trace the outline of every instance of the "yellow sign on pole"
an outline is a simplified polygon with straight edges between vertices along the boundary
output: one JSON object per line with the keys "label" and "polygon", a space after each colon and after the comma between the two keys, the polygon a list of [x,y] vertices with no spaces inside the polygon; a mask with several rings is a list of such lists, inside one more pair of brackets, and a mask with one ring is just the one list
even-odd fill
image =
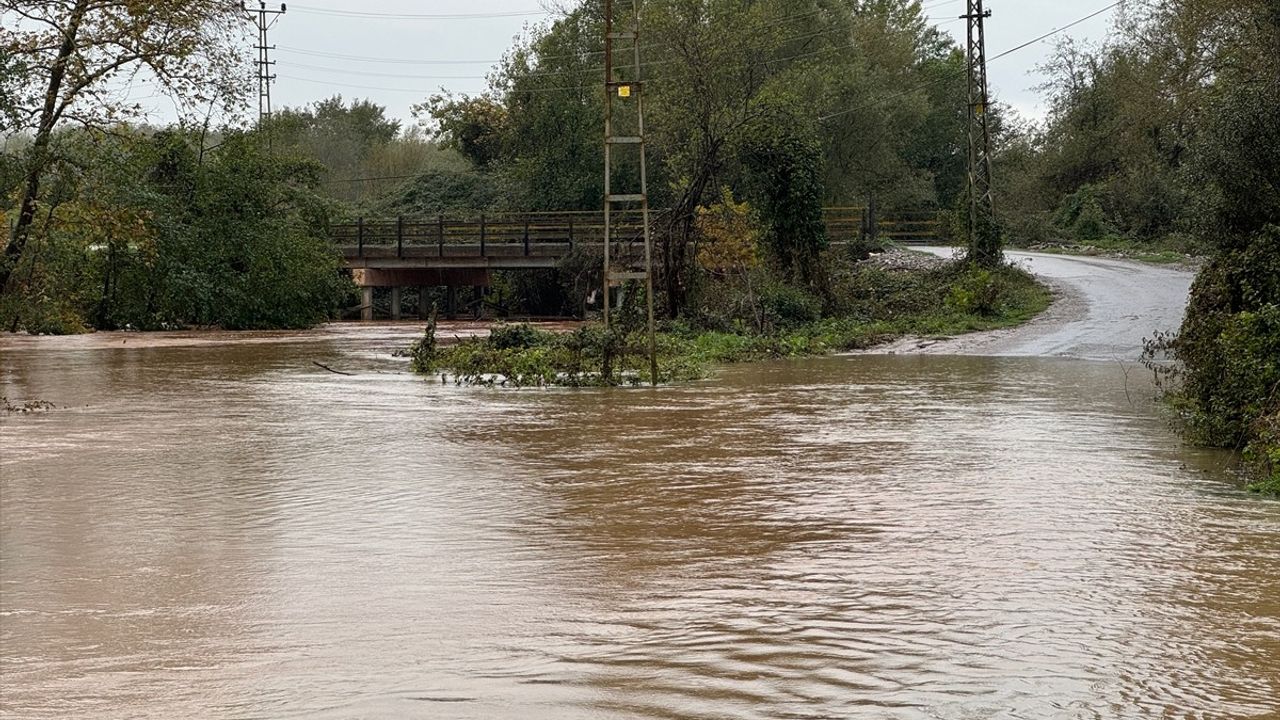
{"label": "yellow sign on pole", "polygon": [[619,97],[624,98],[629,98],[631,95],[631,85],[620,85],[618,88],[618,93]]}

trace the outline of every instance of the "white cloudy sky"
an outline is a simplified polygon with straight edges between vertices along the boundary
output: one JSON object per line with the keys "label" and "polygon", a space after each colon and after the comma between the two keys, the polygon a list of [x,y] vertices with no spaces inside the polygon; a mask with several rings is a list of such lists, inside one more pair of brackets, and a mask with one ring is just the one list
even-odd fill
{"label": "white cloudy sky", "polygon": [[[289,9],[270,33],[278,77],[273,93],[276,105],[298,106],[334,94],[366,98],[387,106],[391,115],[407,119],[410,105],[441,89],[472,94],[485,88],[484,74],[529,24],[547,20],[547,7],[572,0],[418,0],[307,0],[301,3],[288,3]],[[1110,5],[1110,0],[987,0],[993,15],[988,25],[988,50],[992,56]],[[999,99],[1014,106],[1025,117],[1039,117],[1044,110],[1033,88],[1041,82],[1034,69],[1052,48],[1052,40],[1028,48],[990,65],[993,88]],[[962,43],[965,24],[956,18],[965,11],[965,0],[925,0],[926,13]],[[1111,25],[1113,11],[1064,32],[1077,39],[1101,40]],[[427,18],[426,16],[491,14],[496,17],[474,18]]]}

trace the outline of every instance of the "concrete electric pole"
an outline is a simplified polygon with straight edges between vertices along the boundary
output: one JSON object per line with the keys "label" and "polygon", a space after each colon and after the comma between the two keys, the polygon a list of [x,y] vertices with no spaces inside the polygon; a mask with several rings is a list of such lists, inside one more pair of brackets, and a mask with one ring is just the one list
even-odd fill
{"label": "concrete electric pole", "polygon": [[985,10],[983,0],[968,0],[968,13],[960,18],[968,20],[967,62],[969,107],[968,114],[968,201],[968,251],[970,260],[984,266],[995,266],[1002,258],[1001,242],[993,211],[989,115],[989,100],[984,20],[991,16],[991,11]]}

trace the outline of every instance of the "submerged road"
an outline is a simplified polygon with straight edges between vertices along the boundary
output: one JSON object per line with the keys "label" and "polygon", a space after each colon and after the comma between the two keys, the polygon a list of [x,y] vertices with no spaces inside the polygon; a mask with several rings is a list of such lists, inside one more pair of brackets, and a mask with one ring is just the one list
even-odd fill
{"label": "submerged road", "polygon": [[[1143,340],[1158,332],[1176,332],[1181,325],[1195,273],[1184,268],[1160,266],[1124,260],[1008,251],[1008,258],[1037,275],[1054,289],[1058,297],[1052,308],[1034,321],[1016,329],[979,334],[911,350],[915,353],[1013,357],[1066,357],[1097,360],[1135,360],[1141,355]],[[933,247],[921,250],[948,258],[955,250],[951,248]]]}

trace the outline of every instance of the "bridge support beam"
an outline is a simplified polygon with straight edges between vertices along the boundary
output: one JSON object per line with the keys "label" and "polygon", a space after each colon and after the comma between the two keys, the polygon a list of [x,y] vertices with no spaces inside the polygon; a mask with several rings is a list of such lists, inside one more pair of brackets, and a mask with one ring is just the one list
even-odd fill
{"label": "bridge support beam", "polygon": [[423,285],[417,287],[418,293],[418,319],[423,320],[428,319],[430,312],[430,308],[428,299],[430,287]]}
{"label": "bridge support beam", "polygon": [[457,312],[457,288],[462,287],[477,287],[481,294],[491,285],[491,274],[488,268],[355,268],[353,272],[353,279],[357,287],[361,288],[362,299],[361,320],[366,322],[374,320],[373,305],[374,288],[390,288],[390,311],[392,321],[403,318],[403,287],[415,287],[419,289],[419,316],[425,318],[429,311],[428,303],[423,300],[429,296],[429,288],[445,286],[449,289],[446,301],[446,317],[455,319]]}
{"label": "bridge support beam", "polygon": [[358,287],[399,287],[426,286],[434,287],[445,286],[488,286],[492,283],[489,268],[460,268],[357,268],[353,270],[353,280]]}

